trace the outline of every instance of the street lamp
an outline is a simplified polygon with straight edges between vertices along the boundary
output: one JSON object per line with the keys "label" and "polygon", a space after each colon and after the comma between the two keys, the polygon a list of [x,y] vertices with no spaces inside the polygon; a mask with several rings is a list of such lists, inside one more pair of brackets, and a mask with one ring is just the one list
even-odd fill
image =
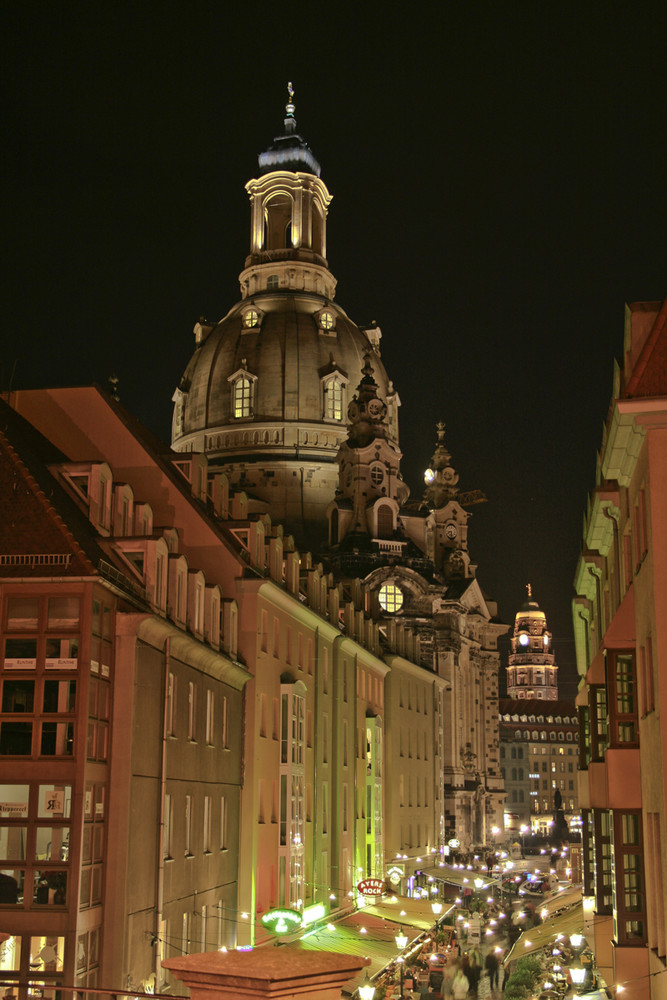
{"label": "street lamp", "polygon": [[366,969],[364,979],[358,990],[360,1000],[373,1000],[375,993],[375,988],[368,974],[368,969]]}
{"label": "street lamp", "polygon": [[523,824],[520,828],[521,835],[522,841],[522,858],[525,858],[525,836],[529,829],[527,825]]}
{"label": "street lamp", "polygon": [[435,916],[437,916],[441,913],[442,909],[442,903],[434,900],[431,904],[432,911]]}
{"label": "street lamp", "polygon": [[[402,926],[399,931],[395,936],[396,947],[402,952],[408,944],[408,937],[405,933]],[[400,996],[401,1000],[404,1000],[404,960],[402,955],[398,956],[398,961],[400,964]]]}

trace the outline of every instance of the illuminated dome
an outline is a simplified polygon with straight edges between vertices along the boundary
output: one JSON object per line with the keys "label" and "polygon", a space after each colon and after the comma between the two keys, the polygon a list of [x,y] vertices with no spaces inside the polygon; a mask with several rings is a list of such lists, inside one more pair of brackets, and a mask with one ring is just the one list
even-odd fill
{"label": "illuminated dome", "polygon": [[319,165],[303,139],[297,135],[291,88],[283,133],[260,158],[260,176],[246,185],[251,205],[251,246],[240,277],[241,299],[217,325],[202,319],[195,327],[195,352],[174,395],[172,445],[175,450],[205,452],[211,465],[225,470],[233,487],[244,489],[258,509],[267,504],[274,521],[285,523],[300,539],[312,537],[309,526],[324,523],[326,506],[334,496],[338,480],[337,451],[347,432],[347,405],[361,379],[365,353],[371,351],[378,393],[386,401],[388,437],[398,441],[397,407],[400,403],[379,358],[380,328],[359,328],[333,300],[336,283],[326,261],[326,219],[331,197],[319,174]]}

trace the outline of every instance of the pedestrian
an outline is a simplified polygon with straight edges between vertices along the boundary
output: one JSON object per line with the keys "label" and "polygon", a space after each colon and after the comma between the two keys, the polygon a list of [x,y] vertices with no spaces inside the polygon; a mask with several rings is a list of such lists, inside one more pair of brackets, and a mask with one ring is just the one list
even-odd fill
{"label": "pedestrian", "polygon": [[498,988],[499,963],[498,958],[494,951],[489,951],[485,959],[485,969],[489,977],[491,991]]}
{"label": "pedestrian", "polygon": [[452,985],[452,989],[454,1000],[465,1000],[470,987],[468,979],[464,973],[463,969],[459,968],[454,978]]}

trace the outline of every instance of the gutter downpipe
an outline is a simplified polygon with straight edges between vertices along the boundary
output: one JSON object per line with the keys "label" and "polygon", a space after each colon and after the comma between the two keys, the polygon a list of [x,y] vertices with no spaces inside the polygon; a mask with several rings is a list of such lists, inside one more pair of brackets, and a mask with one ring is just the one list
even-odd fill
{"label": "gutter downpipe", "polygon": [[170,669],[170,637],[166,637],[164,646],[165,656],[165,675],[163,693],[163,719],[160,776],[160,811],[158,869],[156,911],[156,933],[158,940],[155,951],[155,984],[157,993],[160,981],[160,954],[162,943],[160,936],[164,903],[164,868],[165,864],[164,851],[165,793],[166,779],[167,735],[167,711]]}

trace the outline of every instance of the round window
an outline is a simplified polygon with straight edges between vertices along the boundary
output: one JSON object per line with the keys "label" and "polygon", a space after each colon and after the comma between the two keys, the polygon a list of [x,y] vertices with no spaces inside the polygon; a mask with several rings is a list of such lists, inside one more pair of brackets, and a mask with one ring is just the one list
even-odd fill
{"label": "round window", "polygon": [[389,613],[397,613],[401,608],[404,600],[402,591],[396,584],[388,583],[381,587],[378,595],[381,608]]}
{"label": "round window", "polygon": [[320,314],[320,323],[321,327],[325,330],[331,330],[334,325],[334,316],[329,312],[327,311]]}
{"label": "round window", "polygon": [[379,486],[382,482],[384,478],[384,471],[381,465],[376,465],[371,468],[370,473],[371,482],[375,486]]}
{"label": "round window", "polygon": [[254,309],[250,309],[245,313],[244,318],[244,326],[247,328],[252,328],[257,326],[259,322],[259,316],[258,312]]}

